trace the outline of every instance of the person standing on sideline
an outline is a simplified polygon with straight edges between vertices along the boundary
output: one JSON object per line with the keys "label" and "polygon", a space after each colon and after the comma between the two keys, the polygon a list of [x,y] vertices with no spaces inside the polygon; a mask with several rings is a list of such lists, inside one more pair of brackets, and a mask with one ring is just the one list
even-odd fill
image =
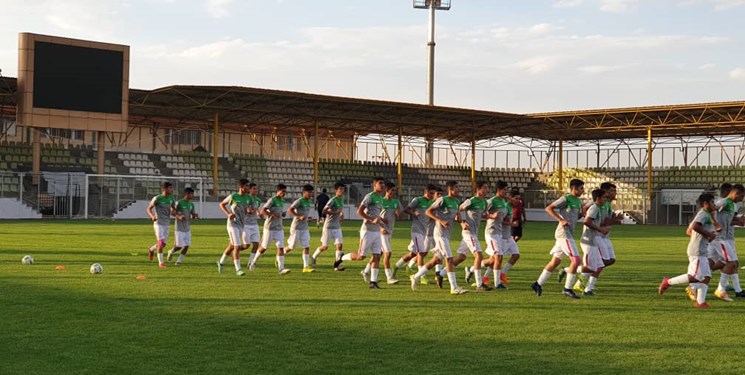
{"label": "person standing on sideline", "polygon": [[513,188],[510,193],[510,198],[512,206],[512,215],[511,234],[514,241],[517,242],[522,238],[523,234],[523,228],[527,220],[524,201],[520,192],[518,188]]}
{"label": "person standing on sideline", "polygon": [[175,208],[176,226],[174,247],[168,251],[167,257],[167,261],[171,261],[174,253],[179,252],[179,255],[174,265],[179,266],[182,264],[184,257],[188,251],[191,244],[190,220],[199,218],[194,206],[191,200],[194,196],[195,191],[188,186],[184,191],[183,199],[179,200],[176,204]]}
{"label": "person standing on sideline", "polygon": [[170,216],[174,214],[175,210],[175,200],[173,196],[173,185],[167,181],[162,183],[161,188],[161,194],[153,197],[147,208],[147,215],[152,219],[157,242],[148,249],[149,260],[152,261],[156,250],[159,266],[161,268],[167,268],[163,258],[163,250],[166,245],[170,230]]}
{"label": "person standing on sideline", "polygon": [[325,214],[324,209],[331,198],[328,196],[326,188],[322,188],[322,193],[317,196],[315,200],[315,208],[318,214],[317,221],[317,227],[323,224],[326,217],[326,212]]}

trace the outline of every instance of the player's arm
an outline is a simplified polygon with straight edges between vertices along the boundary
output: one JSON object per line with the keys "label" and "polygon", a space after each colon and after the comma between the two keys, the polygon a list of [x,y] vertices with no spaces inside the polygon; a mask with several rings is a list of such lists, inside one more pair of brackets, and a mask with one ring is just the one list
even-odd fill
{"label": "player's arm", "polygon": [[295,217],[299,220],[301,221],[305,220],[305,217],[297,212],[297,207],[294,202],[290,207],[288,211],[289,212],[291,216]]}
{"label": "player's arm", "polygon": [[555,210],[557,206],[556,202],[549,204],[545,209],[546,213],[551,217],[558,222],[563,226],[568,226],[569,222],[555,212]]}
{"label": "player's arm", "polygon": [[146,210],[148,215],[151,219],[152,221],[156,221],[157,220],[157,216],[155,215],[153,211],[155,204],[155,197],[148,205]]}
{"label": "player's arm", "polygon": [[595,224],[595,221],[590,215],[586,216],[583,222],[585,226],[597,232],[599,232],[603,234],[607,234],[608,232],[608,227],[606,226],[601,226],[597,224]]}
{"label": "player's arm", "polygon": [[712,231],[707,231],[701,223],[696,221],[696,222],[691,223],[693,224],[688,227],[692,230],[700,234],[710,241],[714,239],[716,236],[716,232]]}
{"label": "player's arm", "polygon": [[219,207],[222,212],[226,215],[228,219],[233,220],[235,217],[234,213],[231,212],[227,207],[230,203],[231,197],[229,196],[224,199],[224,200],[220,202]]}
{"label": "player's arm", "polygon": [[433,204],[426,210],[425,214],[430,218],[441,225],[446,228],[450,225],[449,224],[446,220],[441,219],[436,215],[434,211],[438,208],[438,204]]}
{"label": "player's arm", "polygon": [[357,215],[364,219],[365,220],[373,224],[377,224],[380,222],[379,218],[370,216],[365,213],[365,210],[366,206],[363,201],[358,207],[357,211]]}

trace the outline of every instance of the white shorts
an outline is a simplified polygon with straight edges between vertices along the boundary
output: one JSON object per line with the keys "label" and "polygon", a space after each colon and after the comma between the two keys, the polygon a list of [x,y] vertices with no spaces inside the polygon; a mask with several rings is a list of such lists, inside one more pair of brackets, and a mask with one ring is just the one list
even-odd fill
{"label": "white shorts", "polygon": [[243,232],[242,239],[244,244],[259,243],[260,239],[259,229],[258,225],[245,225],[243,228]]}
{"label": "white shorts", "polygon": [[594,272],[604,267],[604,263],[598,246],[594,246],[585,244],[580,244],[583,252],[582,264],[591,271]]}
{"label": "white shorts", "polygon": [[472,253],[483,252],[478,238],[469,231],[462,231],[462,239],[458,248],[457,251],[460,254],[466,255],[469,251]]}
{"label": "white shorts", "polygon": [[270,243],[274,243],[277,248],[283,248],[284,244],[284,231],[280,230],[272,230],[264,229],[260,247],[268,250]]}
{"label": "white shorts", "polygon": [[243,241],[244,235],[244,228],[236,225],[228,224],[227,226],[227,230],[229,237],[231,245],[236,246],[241,246],[245,244]]}
{"label": "white shorts", "polygon": [[716,239],[710,243],[708,249],[708,258],[716,262],[724,262],[722,263],[738,261],[737,256],[734,247],[734,241],[726,240]]}
{"label": "white shorts", "polygon": [[191,244],[191,232],[186,232],[176,231],[175,234],[175,247],[183,247],[190,246]]}
{"label": "white shorts", "polygon": [[337,245],[343,244],[342,231],[341,229],[324,229],[321,238],[321,242],[322,246],[327,247],[329,246],[329,242],[332,238],[334,240],[334,244]]}
{"label": "white shorts", "polygon": [[360,230],[360,242],[358,252],[359,255],[364,256],[371,255],[369,254],[377,255],[381,254],[381,233],[376,231]]}
{"label": "white shorts", "polygon": [[504,243],[501,233],[496,233],[493,235],[487,235],[487,247],[486,252],[489,256],[498,255],[503,255],[503,251]]}
{"label": "white shorts", "polygon": [[307,230],[303,230],[291,232],[287,242],[287,248],[293,250],[297,244],[298,241],[301,248],[305,249],[310,247],[310,235],[309,230],[305,229]]}
{"label": "white shorts", "polygon": [[555,257],[561,259],[565,256],[575,257],[579,257],[580,255],[575,242],[574,239],[556,239],[555,246],[551,249],[550,254]]}
{"label": "white shorts", "polygon": [[436,236],[434,238],[436,245],[436,252],[439,254],[441,258],[453,258],[453,256],[450,244],[450,239],[442,237]]}
{"label": "white shorts", "polygon": [[161,225],[154,221],[153,226],[156,237],[158,241],[167,241],[167,240],[169,236],[170,229],[170,225]]}
{"label": "white shorts", "polygon": [[614,248],[610,238],[601,236],[596,236],[596,244],[599,249],[602,259],[605,260],[616,259]]}
{"label": "white shorts", "polygon": [[694,278],[699,281],[703,281],[704,277],[711,277],[711,272],[709,264],[707,257],[699,256],[689,256],[688,275]]}
{"label": "white shorts", "polygon": [[413,253],[426,253],[434,248],[435,244],[433,237],[430,237],[422,234],[416,233],[411,233],[412,238],[408,247],[408,250]]}
{"label": "white shorts", "polygon": [[381,244],[382,252],[387,253],[391,253],[391,234],[382,234],[381,232]]}
{"label": "white shorts", "polygon": [[520,254],[518,245],[517,244],[512,237],[507,239],[503,239],[502,244],[502,255],[518,255]]}

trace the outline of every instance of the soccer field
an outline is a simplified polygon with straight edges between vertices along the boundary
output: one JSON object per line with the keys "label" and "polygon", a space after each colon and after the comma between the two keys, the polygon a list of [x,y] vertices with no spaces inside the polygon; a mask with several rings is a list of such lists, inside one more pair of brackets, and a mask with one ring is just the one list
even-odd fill
{"label": "soccer field", "polygon": [[[680,287],[673,287],[661,298],[655,289],[663,276],[685,273],[687,265],[684,227],[615,226],[613,236],[619,262],[601,275],[596,296],[572,301],[559,294],[561,288],[554,278],[547,283],[540,299],[529,288],[550,256],[554,224],[528,222],[524,239],[519,242],[522,258],[509,275],[512,282],[508,290],[451,295],[431,284],[411,292],[403,269],[398,276],[402,284],[391,286],[381,283],[382,290],[369,290],[359,274],[363,262],[346,262],[347,272],[332,272],[333,250],[320,256],[318,272],[303,275],[299,250],[287,255],[287,265],[294,272],[280,277],[272,266],[273,256],[263,256],[256,271],[243,277],[235,276],[229,261],[224,274],[218,274],[214,264],[227,242],[224,221],[200,221],[193,223],[193,245],[183,265],[162,270],[148,261],[146,248],[154,242],[151,224],[145,221],[10,221],[0,223],[0,354],[3,374],[62,373],[133,373],[370,374],[513,373],[538,374],[655,373],[745,373],[741,334],[745,300],[727,303],[708,296],[712,309],[695,309]],[[402,255],[409,238],[409,222],[398,222],[394,238],[394,260]],[[359,223],[347,222],[344,227],[345,251],[356,249]],[[94,261],[104,265],[104,274],[94,276],[87,271]],[[26,267],[19,262],[26,253],[34,256],[35,264]],[[312,246],[318,246],[319,230],[311,226]],[[456,272],[464,285],[462,265]],[[712,279],[712,286],[720,279],[718,271]],[[134,279],[143,273],[145,281]]]}

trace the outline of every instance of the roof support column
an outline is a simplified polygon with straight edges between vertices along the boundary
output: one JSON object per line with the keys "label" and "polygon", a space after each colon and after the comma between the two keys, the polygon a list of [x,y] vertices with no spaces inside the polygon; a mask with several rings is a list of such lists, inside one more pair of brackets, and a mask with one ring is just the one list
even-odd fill
{"label": "roof support column", "polygon": [[314,121],[314,127],[315,127],[313,139],[314,139],[314,151],[313,155],[314,171],[314,185],[317,189],[319,178],[319,125],[317,121]]}
{"label": "roof support column", "polygon": [[430,167],[434,166],[434,140],[430,138],[429,138],[425,140],[425,166]]}
{"label": "roof support column", "polygon": [[472,195],[475,195],[476,187],[476,142],[474,137],[471,142],[471,189]]}
{"label": "roof support column", "polygon": [[652,155],[653,151],[652,144],[652,129],[650,126],[647,130],[647,193],[649,201],[651,204],[653,194],[652,189],[653,182],[652,179]]}
{"label": "roof support column", "polygon": [[397,183],[398,191],[401,192],[402,190],[402,178],[403,174],[402,165],[403,139],[402,132],[402,127],[399,127],[397,147],[398,156],[397,159]]}
{"label": "roof support column", "polygon": [[97,146],[97,174],[105,174],[105,146],[106,144],[105,139],[106,135],[104,131],[98,131],[97,134],[96,144]]}
{"label": "roof support column", "polygon": [[219,193],[219,186],[218,179],[219,175],[218,170],[219,166],[218,162],[219,134],[219,114],[215,111],[214,118],[213,146],[212,148],[213,154],[213,169],[212,173],[213,183],[213,191],[212,196],[217,198]]}
{"label": "roof support column", "polygon": [[559,139],[558,163],[558,188],[562,193],[564,189],[563,186],[563,139]]}

